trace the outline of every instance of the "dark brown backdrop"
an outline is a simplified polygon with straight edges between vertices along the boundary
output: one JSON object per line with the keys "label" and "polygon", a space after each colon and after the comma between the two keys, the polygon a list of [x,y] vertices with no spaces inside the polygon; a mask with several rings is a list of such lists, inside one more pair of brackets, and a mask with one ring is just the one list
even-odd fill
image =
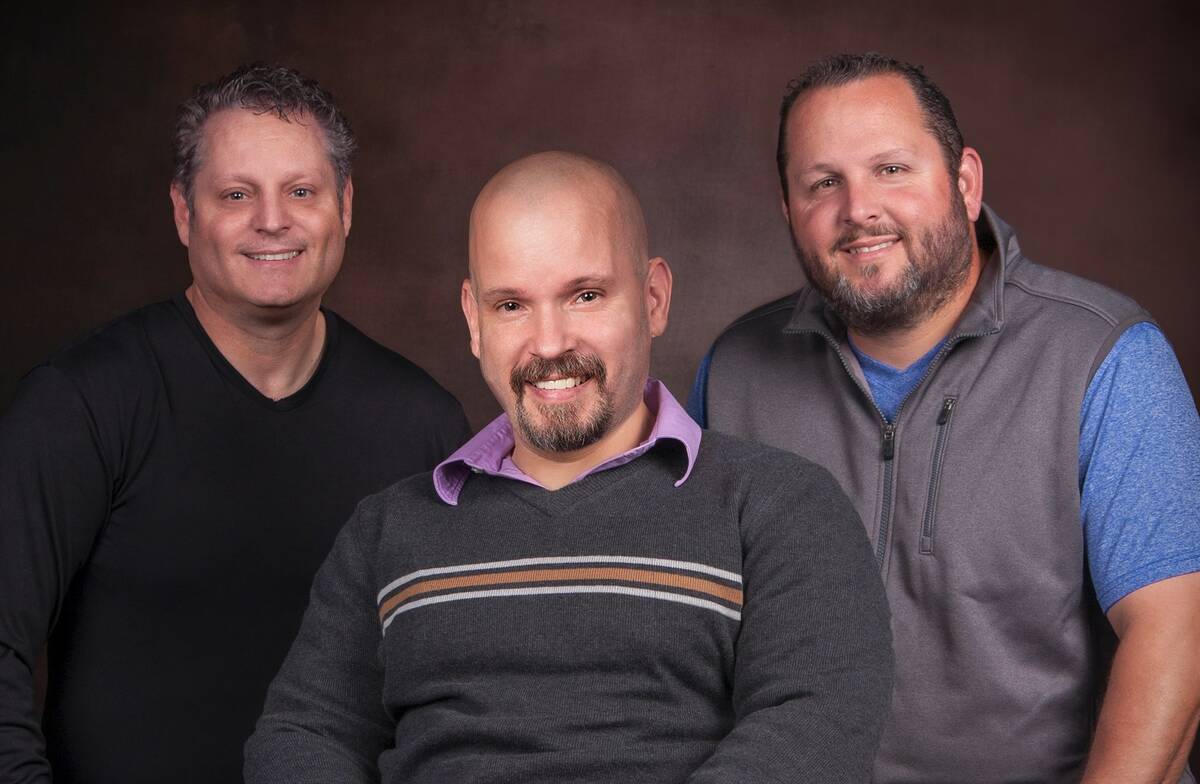
{"label": "dark brown backdrop", "polygon": [[1193,389],[1200,387],[1196,236],[1200,103],[1194,54],[1197,26],[1193,2],[1096,3],[851,0],[844,2],[516,2],[302,3],[264,0],[251,2],[93,4],[77,10],[44,3],[7,20],[3,36],[2,209],[4,229],[0,299],[0,409],[8,403],[18,376],[62,342],[141,303],[166,297],[187,283],[185,256],[174,235],[167,198],[171,111],[192,87],[253,58],[288,63],[316,77],[337,95],[360,135],[354,223],[345,266],[327,301],[368,333],[418,362],[460,397],[476,427],[498,411],[477,372],[458,307],[458,286],[465,269],[465,220],[474,194],[492,172],[515,157],[549,147],[576,150],[608,160],[627,175],[644,199],[654,250],[671,261],[677,281],[671,327],[655,346],[655,370],[682,398],[707,344],[732,317],[796,287],[799,277],[779,211],[773,156],[777,103],[786,82],[813,58],[835,51],[877,49],[924,65],[952,98],[968,142],[983,153],[986,200],[1019,230],[1023,246],[1035,259],[1091,277],[1130,293],[1155,314],[1176,348]]}
{"label": "dark brown backdrop", "polygon": [[1134,296],[1155,314],[1175,346],[1194,390],[1200,385],[1196,252],[1198,78],[1193,55],[1196,19],[1190,3],[1012,5],[997,14],[990,4],[878,0],[835,4],[792,2],[454,2],[310,4],[266,2],[129,5],[27,13],[4,32],[3,206],[5,221],[0,298],[0,408],[8,403],[18,376],[62,342],[139,304],[166,297],[187,283],[186,261],[171,224],[167,197],[171,112],[192,87],[252,58],[289,63],[317,77],[338,96],[360,135],[354,223],[345,266],[327,301],[369,334],[419,362],[461,398],[477,427],[497,411],[469,353],[457,290],[465,267],[465,219],[474,194],[492,172],[516,156],[550,147],[577,150],[609,160],[629,177],[645,202],[654,251],[670,259],[677,279],[671,328],[655,345],[655,371],[682,397],[709,341],[737,314],[794,288],[800,278],[780,215],[773,157],[777,102],[788,79],[819,55],[842,50],[879,49],[925,65],[954,101],[968,143],[980,149],[985,163],[985,199],[1015,226],[1033,258],[1106,282]]}

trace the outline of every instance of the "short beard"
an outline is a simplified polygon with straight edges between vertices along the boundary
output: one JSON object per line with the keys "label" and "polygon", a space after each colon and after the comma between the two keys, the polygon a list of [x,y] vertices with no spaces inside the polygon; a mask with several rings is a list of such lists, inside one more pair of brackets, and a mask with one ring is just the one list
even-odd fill
{"label": "short beard", "polygon": [[[516,395],[516,423],[526,441],[536,449],[546,452],[560,453],[577,451],[597,442],[606,434],[612,425],[614,409],[610,393],[606,385],[606,367],[600,359],[593,355],[581,355],[571,351],[551,359],[535,358],[513,369],[510,378],[511,386]],[[584,417],[580,403],[534,404],[546,423],[540,425],[533,422],[524,402],[525,384],[543,380],[552,376],[589,378],[596,382],[599,404],[590,416]]]}
{"label": "short beard", "polygon": [[[876,335],[913,326],[937,310],[958,291],[967,279],[973,255],[971,237],[965,204],[952,196],[947,216],[940,224],[922,235],[918,245],[907,245],[908,235],[895,225],[880,225],[848,234],[840,238],[831,252],[837,254],[836,248],[863,237],[896,234],[906,245],[908,259],[899,281],[888,289],[873,293],[861,291],[835,266],[825,264],[819,256],[803,251],[792,234],[793,245],[809,281],[848,328],[865,335]],[[869,278],[878,273],[878,265],[863,267],[862,278]]]}

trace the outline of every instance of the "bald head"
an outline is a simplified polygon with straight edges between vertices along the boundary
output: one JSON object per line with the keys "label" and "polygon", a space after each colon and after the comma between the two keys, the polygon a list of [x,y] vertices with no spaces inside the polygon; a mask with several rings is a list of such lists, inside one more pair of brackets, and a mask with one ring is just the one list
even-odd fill
{"label": "bald head", "polygon": [[469,259],[471,276],[475,278],[478,262],[497,235],[522,226],[533,232],[541,221],[554,221],[586,227],[606,238],[622,256],[627,256],[641,279],[646,273],[648,254],[647,232],[641,206],[631,187],[615,169],[605,163],[574,153],[553,151],[534,154],[511,163],[493,176],[480,192],[471,211],[469,234]]}

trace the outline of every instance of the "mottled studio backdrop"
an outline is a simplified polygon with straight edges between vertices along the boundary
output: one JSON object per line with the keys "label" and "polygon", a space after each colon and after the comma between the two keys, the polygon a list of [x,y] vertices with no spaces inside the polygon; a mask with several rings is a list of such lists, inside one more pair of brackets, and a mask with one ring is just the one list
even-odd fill
{"label": "mottled studio backdrop", "polygon": [[373,337],[417,361],[460,397],[477,427],[497,411],[469,353],[457,295],[465,267],[467,213],[476,191],[497,168],[520,155],[552,147],[580,151],[609,161],[627,175],[644,200],[654,252],[668,258],[677,276],[671,326],[655,347],[654,369],[682,398],[707,344],[732,317],[796,287],[800,277],[780,214],[773,158],[778,100],[787,81],[812,59],[840,50],[881,50],[926,66],[953,101],[968,143],[982,151],[986,200],[1013,224],[1031,257],[1099,280],[1131,294],[1154,313],[1175,345],[1193,389],[1200,388],[1196,229],[1200,171],[1194,2],[1093,3],[841,2],[511,2],[303,3],[263,2],[148,3],[32,4],[6,21],[3,44],[2,201],[4,228],[0,249],[0,409],[7,405],[19,376],[60,343],[139,304],[167,297],[188,282],[185,253],[175,237],[167,197],[172,109],[195,86],[254,58],[290,64],[317,78],[336,94],[360,136],[354,219],[345,266],[326,301]]}
{"label": "mottled studio backdrop", "polygon": [[184,253],[175,236],[167,198],[172,110],[193,86],[255,59],[288,63],[317,78],[337,96],[360,136],[354,220],[345,266],[327,302],[373,337],[420,363],[461,399],[477,427],[497,412],[469,352],[457,298],[466,252],[465,223],[475,192],[496,169],[518,156],[549,148],[576,150],[608,160],[627,175],[645,202],[654,253],[668,257],[677,276],[671,327],[655,346],[655,371],[682,397],[706,346],[732,317],[795,288],[800,278],[780,214],[773,158],[778,100],[787,81],[812,59],[837,51],[881,50],[925,66],[953,100],[967,142],[982,151],[986,200],[1017,229],[1030,256],[1120,288],[1152,310],[1174,344],[1194,391],[1200,388],[1198,209],[1200,189],[1200,79],[1196,65],[1197,4],[1193,2],[989,3],[868,0],[833,2],[509,2],[305,3],[263,2],[27,4],[6,14],[2,36],[0,187],[0,410],[8,404],[19,376],[61,343],[142,303],[169,297],[189,281]]}

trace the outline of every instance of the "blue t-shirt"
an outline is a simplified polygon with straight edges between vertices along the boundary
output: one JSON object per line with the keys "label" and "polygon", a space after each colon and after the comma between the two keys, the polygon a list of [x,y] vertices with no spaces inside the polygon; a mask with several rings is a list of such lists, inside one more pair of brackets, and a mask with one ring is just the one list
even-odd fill
{"label": "blue t-shirt", "polygon": [[850,340],[850,346],[858,360],[867,380],[875,403],[888,422],[894,422],[901,405],[910,392],[916,388],[933,360],[944,344],[944,340],[936,345],[923,356],[906,368],[899,369],[877,360],[864,353]]}
{"label": "blue t-shirt", "polygon": [[[1123,332],[1090,382],[1082,404],[1079,455],[1081,513],[1090,572],[1100,606],[1107,612],[1121,597],[1156,581],[1200,570],[1200,416],[1173,350],[1161,331],[1151,323],[1139,323]],[[856,351],[877,406],[891,422],[905,396],[917,386],[941,344],[908,368],[898,370]],[[706,424],[706,392],[712,349],[702,360],[686,409],[703,428]]]}

